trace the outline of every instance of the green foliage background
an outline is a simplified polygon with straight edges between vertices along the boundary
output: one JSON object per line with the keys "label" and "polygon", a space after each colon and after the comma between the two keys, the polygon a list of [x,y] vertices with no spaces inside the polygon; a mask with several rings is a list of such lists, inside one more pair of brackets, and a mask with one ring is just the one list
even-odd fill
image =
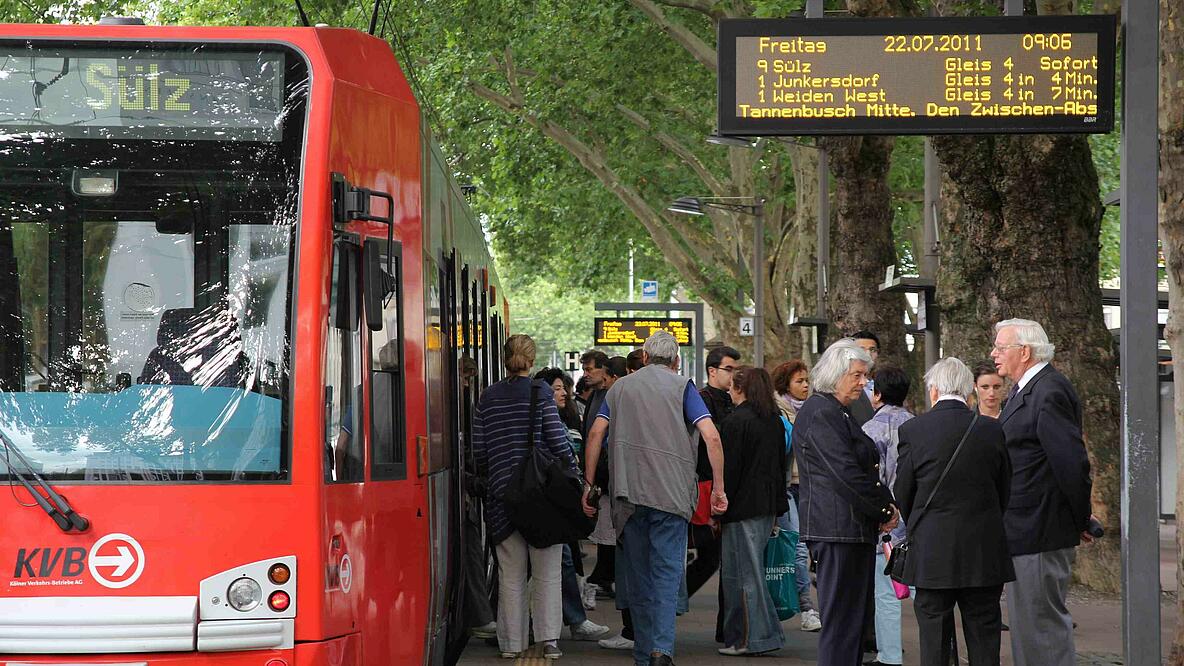
{"label": "green foliage background", "polygon": [[[655,203],[702,191],[703,187],[682,162],[657,144],[649,133],[626,121],[617,105],[624,105],[679,139],[716,172],[726,173],[726,152],[701,140],[714,129],[715,78],[651,21],[626,2],[589,3],[566,0],[386,0],[380,3],[379,34],[389,40],[411,81],[459,181],[478,185],[472,204],[482,215],[513,304],[513,328],[552,341],[562,350],[585,348],[590,341],[593,300],[624,300],[627,290],[627,242],[635,246],[637,279],[659,279],[665,299],[681,282],[634,216],[570,155],[528,125],[480,100],[468,88],[473,82],[505,90],[505,76],[492,64],[509,50],[529,80],[522,85],[530,105],[612,156],[614,168]],[[140,15],[152,22],[171,24],[299,25],[296,4],[287,0],[193,0],[183,3],[161,3],[156,0],[83,0],[59,4],[36,0],[0,0],[0,15],[13,22],[87,22],[112,14]],[[922,186],[922,140],[904,136],[897,141],[889,180],[894,191],[907,194],[894,201],[899,274],[915,271],[914,242],[919,236],[920,204],[913,200]],[[339,0],[309,0],[303,4],[311,22],[367,29],[373,5]],[[1116,133],[1092,138],[1103,193],[1118,187],[1120,141]],[[1101,264],[1103,279],[1118,275],[1118,209],[1109,208],[1103,223]],[[754,16],[783,16],[802,8],[802,0],[754,0],[748,4]],[[693,12],[667,8],[666,13],[710,43],[715,39],[706,19]],[[733,293],[738,286],[720,270],[717,280],[720,293]],[[770,194],[792,201],[792,178],[784,191]],[[842,8],[844,3],[831,0],[827,8]],[[978,13],[995,13],[985,4]]]}

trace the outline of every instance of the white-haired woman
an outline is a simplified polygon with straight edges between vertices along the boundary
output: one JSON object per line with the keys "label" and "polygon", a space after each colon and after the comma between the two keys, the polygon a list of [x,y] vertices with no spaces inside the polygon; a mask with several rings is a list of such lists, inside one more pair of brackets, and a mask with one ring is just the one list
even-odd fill
{"label": "white-haired woman", "polygon": [[1004,525],[1012,473],[1002,424],[996,419],[978,416],[966,404],[974,389],[973,374],[959,359],[950,357],[937,362],[924,376],[933,409],[899,426],[899,456],[894,491],[908,526],[910,547],[903,574],[903,581],[918,588],[914,602],[920,638],[920,662],[922,666],[943,666],[949,663],[954,631],[954,606],[959,607],[970,664],[998,664],[1000,660],[1001,611],[999,603],[1004,584],[1016,579]]}
{"label": "white-haired woman", "polygon": [[799,465],[801,534],[817,564],[817,584],[822,623],[817,662],[823,666],[857,666],[861,663],[864,620],[871,607],[874,584],[875,549],[880,534],[896,526],[898,515],[890,490],[882,485],[878,472],[879,455],[875,445],[850,416],[849,407],[864,391],[871,355],[851,339],[843,339],[828,347],[810,373],[814,393],[799,409],[792,433],[792,445]]}

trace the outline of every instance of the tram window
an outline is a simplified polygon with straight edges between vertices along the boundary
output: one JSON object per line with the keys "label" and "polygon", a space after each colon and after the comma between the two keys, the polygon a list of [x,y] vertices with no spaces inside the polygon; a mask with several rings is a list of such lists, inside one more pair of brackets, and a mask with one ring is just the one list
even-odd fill
{"label": "tram window", "polygon": [[439,264],[428,260],[424,268],[425,284],[426,332],[425,357],[428,403],[428,473],[451,467],[451,434],[448,430],[451,417],[451,408],[448,402],[449,391],[448,376],[452,368],[447,355],[451,354],[453,349],[452,336],[447,328],[447,275]]}
{"label": "tram window", "polygon": [[326,322],[326,349],[324,370],[325,386],[325,481],[330,482],[357,482],[363,480],[363,441],[360,414],[361,404],[361,384],[360,331],[357,322],[359,294],[359,262],[357,245],[347,240],[339,240],[334,244],[329,313]]}
{"label": "tram window", "polygon": [[[375,480],[406,479],[406,463],[405,420],[404,410],[402,264],[401,244],[396,242],[389,262],[394,290],[383,304],[383,327],[370,333],[371,377],[371,478]],[[385,272],[388,262],[385,241],[369,240],[366,250],[378,252]]]}

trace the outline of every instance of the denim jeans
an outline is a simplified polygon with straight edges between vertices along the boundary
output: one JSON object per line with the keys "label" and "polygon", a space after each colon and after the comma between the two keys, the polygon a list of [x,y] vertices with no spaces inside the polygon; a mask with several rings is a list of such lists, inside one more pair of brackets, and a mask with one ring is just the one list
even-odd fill
{"label": "denim jeans", "polygon": [[648,666],[651,653],[661,653],[673,657],[675,637],[675,617],[685,585],[685,573],[688,521],[676,515],[638,505],[622,531],[621,540],[626,566],[620,567],[622,560],[618,559],[618,580],[625,574],[629,608],[634,622],[635,642],[633,653],[636,665]]}
{"label": "denim jeans", "polygon": [[878,654],[877,660],[884,664],[902,664],[901,603],[895,593],[891,578],[883,574],[886,564],[886,559],[881,549],[876,556],[874,592],[875,604],[875,628]]}
{"label": "denim jeans", "polygon": [[724,598],[723,615],[723,638],[726,646],[744,648],[753,653],[757,653],[780,649],[784,644],[784,637],[775,606],[766,585],[764,552],[774,520],[770,515],[723,524],[721,542],[721,586]]}
{"label": "denim jeans", "polygon": [[[815,609],[810,593],[811,581],[809,566],[809,553],[806,543],[799,538],[796,554],[796,581],[799,599],[799,612],[805,612]],[[800,521],[796,502],[792,493],[787,490],[788,511],[777,519],[777,525],[784,530],[800,533]]]}
{"label": "denim jeans", "polygon": [[562,590],[562,611],[564,624],[570,626],[581,625],[587,618],[580,593],[574,564],[574,560],[570,545],[563,543],[561,584]]}

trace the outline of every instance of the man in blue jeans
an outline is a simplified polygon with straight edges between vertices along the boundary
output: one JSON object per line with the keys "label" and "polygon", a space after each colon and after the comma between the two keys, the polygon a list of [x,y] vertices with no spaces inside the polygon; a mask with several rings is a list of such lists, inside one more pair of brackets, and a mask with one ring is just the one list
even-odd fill
{"label": "man in blue jeans", "polygon": [[[586,443],[586,478],[589,490],[595,484],[596,468],[610,417],[613,423],[608,449],[613,519],[628,564],[624,569],[627,603],[634,622],[634,657],[636,666],[673,666],[675,619],[685,572],[688,523],[697,501],[696,465],[699,435],[703,436],[716,483],[711,496],[711,510],[717,515],[727,510],[727,499],[723,486],[723,456],[719,436],[703,401],[691,380],[678,375],[678,344],[671,334],[660,330],[649,337],[642,347],[644,368],[618,380],[608,391]],[[585,495],[584,510],[590,517],[597,512]]]}

